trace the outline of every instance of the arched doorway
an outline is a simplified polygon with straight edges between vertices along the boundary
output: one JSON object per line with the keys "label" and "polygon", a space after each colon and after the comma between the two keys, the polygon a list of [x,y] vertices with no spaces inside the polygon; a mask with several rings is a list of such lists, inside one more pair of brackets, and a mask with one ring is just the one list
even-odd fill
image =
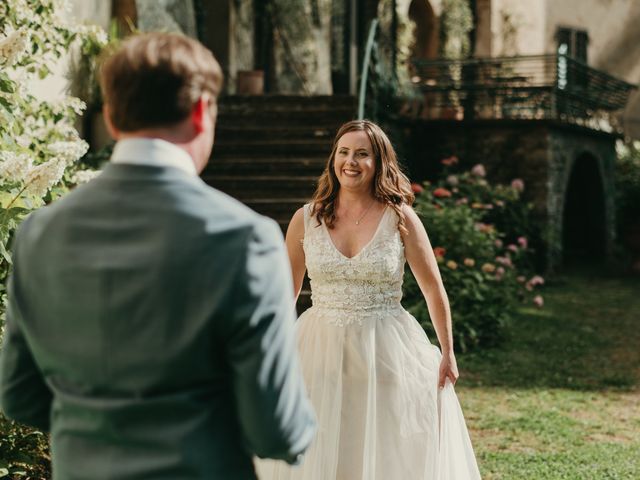
{"label": "arched doorway", "polygon": [[563,256],[566,264],[589,263],[596,263],[604,259],[606,251],[606,228],[605,203],[603,183],[598,161],[593,155],[583,154],[575,160],[566,189],[563,216]]}
{"label": "arched doorway", "polygon": [[431,5],[429,0],[413,0],[410,5],[408,14],[411,21],[415,22],[415,30],[414,35],[415,41],[412,51],[412,58],[417,60],[432,59],[438,57],[438,39],[439,35],[437,18]]}

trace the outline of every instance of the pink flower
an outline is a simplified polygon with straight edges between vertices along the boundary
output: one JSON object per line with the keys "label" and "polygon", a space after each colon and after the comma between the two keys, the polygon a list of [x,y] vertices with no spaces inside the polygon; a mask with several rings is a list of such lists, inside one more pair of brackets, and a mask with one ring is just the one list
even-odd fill
{"label": "pink flower", "polygon": [[505,273],[505,269],[501,266],[496,269],[495,276],[497,280],[501,280],[503,277]]}
{"label": "pink flower", "polygon": [[484,207],[486,210],[490,210],[494,208],[493,204],[492,204],[488,203],[490,204],[485,204]]}
{"label": "pink flower", "polygon": [[528,248],[528,241],[526,237],[521,236],[521,237],[518,238],[517,241],[521,248],[526,249]]}
{"label": "pink flower", "polygon": [[525,187],[524,181],[522,179],[516,178],[517,179],[513,179],[511,183],[511,187],[515,190],[519,192],[523,192]]}
{"label": "pink flower", "polygon": [[471,173],[476,176],[480,177],[484,177],[486,176],[486,172],[485,167],[481,164],[477,164],[471,169]]}
{"label": "pink flower", "polygon": [[526,277],[524,276],[517,276],[516,279],[518,283],[524,283],[526,281]]}
{"label": "pink flower", "polygon": [[518,251],[518,247],[517,246],[513,244],[509,244],[507,247],[507,249],[515,253],[519,252]]}
{"label": "pink flower", "polygon": [[513,264],[510,257],[508,256],[497,256],[495,259],[497,263],[501,263],[500,264],[508,267],[512,267],[514,265]]}
{"label": "pink flower", "polygon": [[459,205],[468,204],[468,198],[466,197],[462,197],[464,198],[461,198],[456,201],[456,205]]}
{"label": "pink flower", "polygon": [[494,230],[494,226],[489,224],[479,222],[475,224],[476,231],[477,230],[483,233],[492,233]]}
{"label": "pink flower", "polygon": [[542,276],[537,275],[533,277],[529,280],[529,282],[530,284],[535,287],[535,286],[540,285],[544,285],[545,282]]}
{"label": "pink flower", "polygon": [[464,265],[468,267],[473,267],[475,264],[475,260],[474,260],[471,258],[465,258],[464,261]]}
{"label": "pink flower", "polygon": [[459,183],[458,177],[455,175],[449,175],[446,179],[446,181],[449,185],[454,186],[458,185]]}
{"label": "pink flower", "polygon": [[496,199],[495,204],[497,207],[501,207],[501,208],[505,206],[505,203],[501,200],[497,200]]}
{"label": "pink flower", "polygon": [[438,188],[433,191],[433,195],[438,198],[446,198],[451,197],[452,193],[448,190],[444,188],[440,187],[441,188]]}
{"label": "pink flower", "polygon": [[458,157],[454,156],[452,156],[441,160],[441,163],[446,166],[451,166],[455,165],[459,162]]}
{"label": "pink flower", "polygon": [[494,243],[494,245],[498,248],[502,248],[503,244],[502,240],[498,239],[496,239]]}
{"label": "pink flower", "polygon": [[424,189],[421,184],[415,183],[411,183],[411,189],[413,193],[418,194],[422,193]]}
{"label": "pink flower", "polygon": [[533,302],[538,308],[542,308],[544,304],[544,300],[542,296],[541,295],[537,295],[533,298]]}

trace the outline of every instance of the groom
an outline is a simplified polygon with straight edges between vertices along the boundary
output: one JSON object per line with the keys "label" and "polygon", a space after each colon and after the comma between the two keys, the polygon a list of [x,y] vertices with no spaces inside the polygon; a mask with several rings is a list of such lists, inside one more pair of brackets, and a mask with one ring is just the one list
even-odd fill
{"label": "groom", "polygon": [[97,179],[28,217],[14,238],[14,261],[0,369],[0,400],[4,415],[51,433],[53,476],[58,479],[208,479],[255,479],[252,454],[297,463],[314,435],[314,417],[306,396],[295,351],[293,286],[279,226],[203,183],[197,174],[206,166],[213,144],[217,97],[222,83],[221,69],[209,51],[195,41],[175,34],[147,34],[130,38],[102,65],[101,76],[106,124],[117,142],[111,162]]}

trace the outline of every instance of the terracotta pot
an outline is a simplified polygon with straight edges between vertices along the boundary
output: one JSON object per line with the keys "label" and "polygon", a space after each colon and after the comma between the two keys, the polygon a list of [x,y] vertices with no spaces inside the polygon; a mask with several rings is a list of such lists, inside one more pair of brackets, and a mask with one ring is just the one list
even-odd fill
{"label": "terracotta pot", "polygon": [[252,70],[250,71],[238,71],[236,81],[236,93],[239,95],[262,95],[264,92],[264,70]]}

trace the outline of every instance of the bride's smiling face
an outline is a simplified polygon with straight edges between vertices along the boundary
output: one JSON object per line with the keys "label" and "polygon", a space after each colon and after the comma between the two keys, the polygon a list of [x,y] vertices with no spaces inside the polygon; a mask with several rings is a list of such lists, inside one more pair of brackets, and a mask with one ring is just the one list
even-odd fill
{"label": "bride's smiling face", "polygon": [[341,187],[351,189],[370,189],[374,180],[376,168],[376,164],[372,149],[371,143],[367,134],[363,131],[354,131],[344,134],[338,141],[336,152],[334,158],[334,172],[339,182]]}

